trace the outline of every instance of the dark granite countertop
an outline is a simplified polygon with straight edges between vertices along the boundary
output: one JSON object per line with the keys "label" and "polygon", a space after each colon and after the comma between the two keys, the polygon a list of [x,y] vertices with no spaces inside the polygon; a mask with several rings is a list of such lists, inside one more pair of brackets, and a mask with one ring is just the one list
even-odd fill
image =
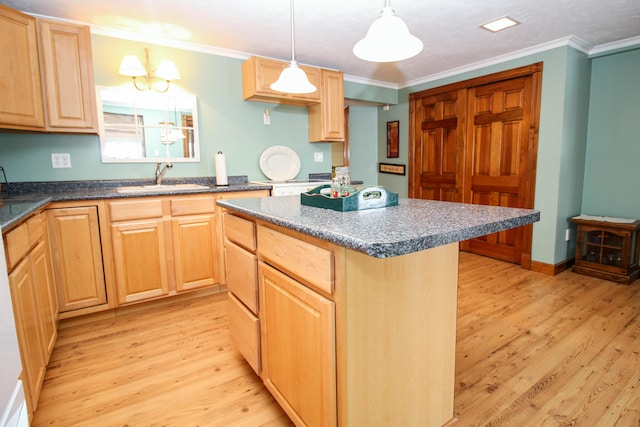
{"label": "dark granite countertop", "polygon": [[535,210],[507,208],[479,205],[412,199],[400,199],[398,206],[347,212],[341,212],[301,205],[299,196],[285,196],[280,197],[227,200],[219,200],[217,204],[267,222],[288,228],[378,258],[386,258],[411,253],[524,225],[539,221],[540,213]]}
{"label": "dark granite countertop", "polygon": [[136,179],[122,180],[98,180],[76,181],[42,182],[32,182],[3,184],[2,191],[0,195],[0,227],[5,230],[18,223],[26,217],[51,202],[142,197],[183,194],[215,193],[271,189],[270,186],[253,184],[249,183],[246,176],[229,177],[229,186],[215,186],[215,178],[183,178],[165,179],[163,183],[172,185],[177,184],[193,183],[205,186],[204,188],[192,189],[187,190],[178,188],[170,191],[159,191],[151,188],[143,192],[127,193],[118,192],[118,187],[127,186],[153,185],[153,180]]}

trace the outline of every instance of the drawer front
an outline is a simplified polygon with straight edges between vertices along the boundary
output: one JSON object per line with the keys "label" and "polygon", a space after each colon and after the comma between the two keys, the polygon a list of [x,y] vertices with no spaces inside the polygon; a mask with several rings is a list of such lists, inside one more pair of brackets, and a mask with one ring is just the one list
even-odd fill
{"label": "drawer front", "polygon": [[261,369],[260,346],[260,328],[259,319],[252,313],[230,292],[228,298],[229,324],[230,334],[232,341],[236,347],[244,357],[255,372],[259,374]]}
{"label": "drawer front", "polygon": [[31,246],[35,246],[35,244],[43,239],[44,235],[44,214],[41,213],[33,216],[27,220],[27,226],[29,237],[29,241]]}
{"label": "drawer front", "polygon": [[225,235],[227,239],[245,248],[250,251],[255,252],[256,248],[255,227],[255,222],[250,221],[228,213],[224,213],[224,223]]}
{"label": "drawer front", "polygon": [[186,215],[215,213],[215,200],[213,195],[207,195],[205,196],[173,198],[170,201],[170,205],[171,215],[175,216]]}
{"label": "drawer front", "polygon": [[259,255],[283,271],[293,275],[298,279],[329,294],[333,293],[334,273],[333,253],[326,249],[314,245],[263,226],[258,226]]}
{"label": "drawer front", "polygon": [[229,290],[235,294],[254,314],[258,314],[258,295],[257,272],[257,257],[253,254],[232,243],[228,242],[225,246],[227,286]]}
{"label": "drawer front", "polygon": [[7,262],[7,266],[9,270],[13,269],[28,252],[30,247],[28,228],[25,222],[5,235],[5,247]]}
{"label": "drawer front", "polygon": [[109,203],[109,210],[112,222],[138,219],[143,219],[161,217],[163,216],[162,201],[161,199],[149,199],[139,200],[116,201]]}

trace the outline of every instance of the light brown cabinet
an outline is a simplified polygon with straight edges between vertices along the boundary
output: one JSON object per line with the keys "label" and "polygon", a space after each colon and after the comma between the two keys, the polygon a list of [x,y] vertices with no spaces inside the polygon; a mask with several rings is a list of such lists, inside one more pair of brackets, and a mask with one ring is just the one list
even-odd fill
{"label": "light brown cabinet", "polygon": [[166,241],[170,229],[168,220],[164,216],[161,198],[144,198],[109,202],[109,210],[111,222],[111,239],[116,282],[118,304],[124,304],[169,295],[169,285],[167,255],[169,248]]}
{"label": "light brown cabinet", "polygon": [[278,79],[283,69],[288,66],[288,62],[261,57],[252,56],[242,64],[243,99],[247,100],[289,104],[290,105],[307,105],[320,102],[321,97],[320,92],[321,84],[320,69],[313,67],[302,65],[298,65],[306,74],[309,80],[318,90],[312,93],[306,94],[289,94],[271,90],[270,85]]}
{"label": "light brown cabinet", "polygon": [[181,292],[206,287],[219,283],[217,243],[217,227],[215,219],[215,199],[212,194],[191,196],[140,198],[109,202],[109,212],[111,227],[111,239],[118,304],[127,304],[175,294]]}
{"label": "light brown cabinet", "polygon": [[336,142],[345,141],[344,96],[344,77],[342,72],[333,70],[321,69],[321,100],[319,104],[310,105],[308,108],[309,120],[309,142]]}
{"label": "light brown cabinet", "polygon": [[36,129],[43,130],[45,125],[43,105],[35,18],[24,14],[0,4],[0,52],[2,52],[2,61],[0,61],[0,112],[0,127],[18,129]]}
{"label": "light brown cabinet", "polygon": [[52,270],[44,214],[38,213],[10,231],[4,236],[11,294],[23,369],[23,379],[28,408],[32,413],[36,408],[47,365],[57,337],[58,312],[52,275]]}
{"label": "light brown cabinet", "polygon": [[3,95],[0,101],[0,128],[57,132],[97,133],[97,114],[93,75],[90,32],[89,27],[34,18],[0,4],[0,49],[3,53],[3,60],[0,66],[0,87]]}
{"label": "light brown cabinet", "polygon": [[99,209],[101,205],[91,205],[83,206],[59,204],[47,211],[52,258],[54,262],[54,273],[59,307],[61,313],[70,313],[76,310],[104,307],[108,306],[101,242],[101,235],[99,221]]}
{"label": "light brown cabinet", "polygon": [[[329,297],[333,292],[334,272],[334,254],[330,249],[318,246],[258,224],[259,288],[261,338],[262,376],[264,383],[297,425],[316,426],[337,426],[337,381],[335,304]],[[328,295],[323,296],[318,290]]]}
{"label": "light brown cabinet", "polygon": [[308,106],[309,142],[337,142],[344,141],[345,136],[344,123],[344,77],[343,72],[307,66],[300,66],[306,73],[310,82],[316,86],[317,91],[310,94],[286,94],[271,90],[269,86],[278,79],[280,73],[288,64],[288,62],[253,56],[246,60],[242,66],[243,96],[245,100]]}
{"label": "light brown cabinet", "polygon": [[89,27],[67,23],[38,19],[37,24],[41,63],[41,69],[44,93],[46,124],[46,131],[97,133],[97,112],[92,62],[91,37]]}
{"label": "light brown cabinet", "polygon": [[225,212],[224,217],[225,243],[224,248],[227,284],[229,292],[229,321],[230,335],[234,344],[256,373],[260,374],[261,370],[260,341],[260,323],[258,317],[258,275],[256,249],[256,231],[254,222]]}

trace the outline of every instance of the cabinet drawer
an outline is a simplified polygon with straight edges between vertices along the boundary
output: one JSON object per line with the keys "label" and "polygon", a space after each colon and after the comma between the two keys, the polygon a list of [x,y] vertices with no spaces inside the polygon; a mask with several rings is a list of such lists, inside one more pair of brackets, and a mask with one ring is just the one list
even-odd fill
{"label": "cabinet drawer", "polygon": [[314,245],[263,226],[258,226],[259,255],[266,260],[275,265],[281,270],[293,275],[298,279],[329,294],[333,292],[334,267],[333,260],[333,253],[326,249]]}
{"label": "cabinet drawer", "polygon": [[162,201],[161,199],[153,199],[141,200],[137,200],[117,201],[109,203],[109,210],[112,222],[138,219],[142,219],[159,217],[163,216]]}
{"label": "cabinet drawer", "polygon": [[170,202],[171,215],[176,216],[185,215],[200,214],[215,213],[215,201],[213,195],[207,195],[207,196],[172,198]]}
{"label": "cabinet drawer", "polygon": [[255,372],[259,374],[261,369],[260,358],[260,330],[259,319],[252,313],[230,292],[228,298],[229,324],[231,339],[235,346],[244,357]]}
{"label": "cabinet drawer", "polygon": [[245,248],[250,251],[255,252],[256,248],[255,227],[255,223],[228,213],[224,213],[224,223],[225,235],[227,239]]}
{"label": "cabinet drawer", "polygon": [[229,290],[235,294],[254,314],[257,314],[258,302],[257,267],[257,257],[253,254],[248,252],[231,242],[227,242],[225,246],[227,286]]}
{"label": "cabinet drawer", "polygon": [[25,222],[5,235],[5,247],[7,262],[7,267],[11,271],[28,252],[30,247],[28,228]]}
{"label": "cabinet drawer", "polygon": [[37,214],[28,219],[26,223],[28,231],[30,245],[33,246],[38,242],[42,240],[44,236],[44,214]]}

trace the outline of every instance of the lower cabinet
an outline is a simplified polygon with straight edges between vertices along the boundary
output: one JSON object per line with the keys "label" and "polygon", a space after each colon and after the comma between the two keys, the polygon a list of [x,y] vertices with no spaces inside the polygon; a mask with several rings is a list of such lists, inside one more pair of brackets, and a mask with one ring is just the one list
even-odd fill
{"label": "lower cabinet", "polygon": [[106,290],[99,220],[99,205],[59,205],[47,210],[49,233],[59,308],[61,313],[69,313],[82,309],[89,309],[107,305],[107,294]]}
{"label": "lower cabinet", "polygon": [[150,197],[111,201],[108,203],[111,228],[111,240],[118,304],[127,304],[157,298],[191,290],[212,286],[219,283],[217,231],[214,194],[188,196]]}
{"label": "lower cabinet", "polygon": [[51,259],[46,229],[46,216],[42,213],[37,213],[4,235],[7,255],[7,264],[9,275],[9,282],[23,369],[23,379],[28,406],[31,412],[36,409],[47,365],[57,337],[58,309],[52,273]]}
{"label": "lower cabinet", "polygon": [[313,291],[285,274],[266,264],[261,262],[259,266],[261,314],[262,364],[263,369],[262,377],[266,386],[297,425],[314,426],[333,426],[337,425],[336,390],[335,326],[335,303]]}
{"label": "lower cabinet", "polygon": [[167,295],[169,291],[166,250],[166,235],[163,218],[123,222],[112,224],[111,240],[112,241],[118,303],[124,304]]}

